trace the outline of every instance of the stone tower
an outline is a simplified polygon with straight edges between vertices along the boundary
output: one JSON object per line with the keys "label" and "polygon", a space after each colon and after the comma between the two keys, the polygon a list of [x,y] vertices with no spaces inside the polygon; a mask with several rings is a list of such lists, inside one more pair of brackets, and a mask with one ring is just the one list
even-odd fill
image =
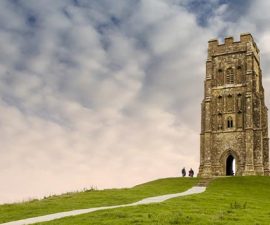
{"label": "stone tower", "polygon": [[240,41],[234,42],[233,37],[229,37],[225,38],[224,44],[219,44],[217,39],[208,41],[208,57],[206,63],[206,75],[204,87],[204,98],[202,102],[200,146],[200,166],[198,176],[207,177],[229,175],[234,175],[233,168],[235,168],[235,175],[269,175],[269,149],[267,108],[264,101],[264,90],[262,84],[262,74],[260,66],[260,61],[259,50],[251,34],[247,33],[240,36]]}

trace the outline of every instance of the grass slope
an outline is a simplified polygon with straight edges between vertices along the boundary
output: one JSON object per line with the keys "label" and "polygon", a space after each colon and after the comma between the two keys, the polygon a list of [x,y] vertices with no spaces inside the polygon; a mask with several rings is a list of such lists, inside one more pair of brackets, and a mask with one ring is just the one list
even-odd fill
{"label": "grass slope", "polygon": [[162,203],[156,204],[137,206],[107,210],[86,214],[74,217],[69,217],[53,221],[38,224],[43,225],[96,225],[163,225],[190,224],[194,224],[198,225],[211,224],[217,225],[222,224],[235,225],[233,224],[253,225],[270,224],[270,177],[226,177],[215,179],[209,186],[206,192],[201,194],[172,199]]}
{"label": "grass slope", "polygon": [[195,185],[198,181],[198,179],[182,178],[170,178],[166,179],[162,179],[139,185],[132,188],[118,189],[113,189],[98,191],[88,191],[76,193],[70,193],[58,196],[51,197],[38,201],[38,200],[22,203],[0,205],[0,223],[12,221],[27,218],[59,212],[68,211],[76,209],[90,208],[94,207],[116,205],[131,203],[142,199],[148,197],[172,193],[182,192]]}

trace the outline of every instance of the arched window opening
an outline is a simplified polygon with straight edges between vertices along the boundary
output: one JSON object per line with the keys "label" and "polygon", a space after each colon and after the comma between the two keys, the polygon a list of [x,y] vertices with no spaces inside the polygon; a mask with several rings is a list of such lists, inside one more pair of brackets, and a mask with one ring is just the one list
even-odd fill
{"label": "arched window opening", "polygon": [[220,67],[217,71],[217,86],[220,86],[224,84],[224,75],[222,74],[224,74],[222,69]]}
{"label": "arched window opening", "polygon": [[234,77],[233,70],[234,69],[230,68],[228,70],[227,68],[226,75],[226,83],[229,84],[234,84]]}
{"label": "arched window opening", "polygon": [[228,117],[227,120],[227,128],[233,128],[233,121],[232,117]]}

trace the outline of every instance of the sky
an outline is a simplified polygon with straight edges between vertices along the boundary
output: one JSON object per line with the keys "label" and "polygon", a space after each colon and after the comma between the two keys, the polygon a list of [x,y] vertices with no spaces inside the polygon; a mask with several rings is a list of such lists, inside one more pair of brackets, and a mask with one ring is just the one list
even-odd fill
{"label": "sky", "polygon": [[269,11],[270,1],[260,0],[136,0],[0,0],[0,7],[0,199],[0,203],[29,200],[35,198],[93,187],[98,189],[120,187],[130,187],[140,183],[164,177],[180,176],[181,167],[192,168],[197,173],[199,164],[200,105],[203,98],[203,86],[208,40],[218,38],[221,44],[224,37],[233,36],[236,41],[240,39],[240,33],[251,32],[261,51],[261,65],[263,72],[263,84],[265,89],[266,105],[270,107],[270,16]]}

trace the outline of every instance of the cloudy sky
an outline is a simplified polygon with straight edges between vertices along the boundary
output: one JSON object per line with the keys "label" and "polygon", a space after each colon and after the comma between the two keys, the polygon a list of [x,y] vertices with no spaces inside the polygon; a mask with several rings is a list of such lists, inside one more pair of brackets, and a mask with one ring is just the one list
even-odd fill
{"label": "cloudy sky", "polygon": [[222,43],[225,36],[234,36],[238,41],[240,33],[251,32],[260,48],[266,98],[266,104],[270,106],[269,96],[270,92],[270,1],[264,0],[251,1],[241,0],[111,0],[0,0],[0,7],[0,199],[0,203],[18,201],[41,196],[92,187],[102,188],[130,186],[161,177],[178,176],[183,165],[198,170],[199,162],[200,106],[203,95],[203,81],[205,74],[207,40],[218,37]]}

